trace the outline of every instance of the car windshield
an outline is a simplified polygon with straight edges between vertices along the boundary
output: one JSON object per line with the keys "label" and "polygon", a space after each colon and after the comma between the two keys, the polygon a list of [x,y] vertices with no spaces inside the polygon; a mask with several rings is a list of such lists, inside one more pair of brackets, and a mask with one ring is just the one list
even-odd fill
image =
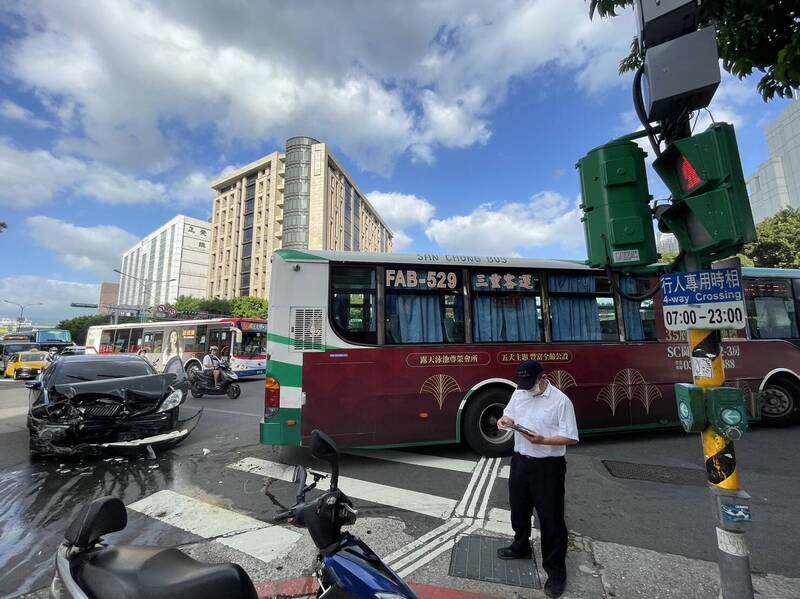
{"label": "car windshield", "polygon": [[42,343],[51,342],[71,342],[71,337],[70,332],[65,330],[42,330],[37,332],[38,341]]}
{"label": "car windshield", "polygon": [[21,355],[21,362],[36,362],[45,361],[47,354],[43,353],[25,353]]}
{"label": "car windshield", "polygon": [[17,353],[31,349],[37,349],[35,344],[31,343],[22,343],[18,344],[11,344],[5,346],[5,354],[9,355]]}
{"label": "car windshield", "polygon": [[88,360],[86,361],[64,362],[59,370],[57,380],[53,383],[58,384],[79,381],[91,381],[154,374],[154,370],[143,360]]}

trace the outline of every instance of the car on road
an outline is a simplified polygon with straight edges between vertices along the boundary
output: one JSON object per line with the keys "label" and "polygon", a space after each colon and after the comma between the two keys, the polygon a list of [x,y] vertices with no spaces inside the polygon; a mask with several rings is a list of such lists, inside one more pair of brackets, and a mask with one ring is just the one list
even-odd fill
{"label": "car on road", "polygon": [[188,381],[181,361],[177,359],[170,362],[164,372],[158,374],[144,358],[131,355],[104,355],[61,356],[47,368],[39,379],[25,384],[30,390],[28,425],[32,457],[48,456],[97,455],[107,453],[147,451],[173,446],[187,437],[199,421],[202,410],[186,420],[179,420],[179,410],[188,393]]}
{"label": "car on road", "polygon": [[25,351],[12,355],[9,359],[3,374],[5,378],[12,378],[16,380],[36,378],[48,365],[47,358],[47,353],[40,351]]}
{"label": "car on road", "polygon": [[4,372],[11,357],[21,352],[41,349],[36,343],[25,340],[9,340],[7,337],[0,341],[0,359],[2,359],[2,368]]}

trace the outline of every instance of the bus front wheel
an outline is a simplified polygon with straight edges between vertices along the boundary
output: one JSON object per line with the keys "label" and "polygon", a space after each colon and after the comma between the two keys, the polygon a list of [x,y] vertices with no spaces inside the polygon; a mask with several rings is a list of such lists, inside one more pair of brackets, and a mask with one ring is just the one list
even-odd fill
{"label": "bus front wheel", "polygon": [[497,426],[497,421],[502,417],[504,409],[510,399],[511,391],[497,388],[485,391],[468,402],[463,415],[463,434],[468,446],[481,455],[489,457],[497,457],[510,455],[513,450],[513,431],[501,431]]}
{"label": "bus front wheel", "polygon": [[760,399],[761,405],[761,413],[764,423],[779,426],[784,426],[794,423],[800,414],[800,405],[798,401],[800,397],[800,385],[783,378],[775,380],[770,380],[765,386],[761,393]]}

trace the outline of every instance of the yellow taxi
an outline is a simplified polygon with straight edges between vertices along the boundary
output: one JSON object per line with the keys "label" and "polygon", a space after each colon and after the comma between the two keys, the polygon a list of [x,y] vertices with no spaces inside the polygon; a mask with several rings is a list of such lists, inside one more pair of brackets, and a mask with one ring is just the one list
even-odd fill
{"label": "yellow taxi", "polygon": [[18,379],[28,379],[35,378],[43,370],[47,367],[47,353],[40,351],[26,351],[12,355],[8,362],[4,373],[4,377]]}

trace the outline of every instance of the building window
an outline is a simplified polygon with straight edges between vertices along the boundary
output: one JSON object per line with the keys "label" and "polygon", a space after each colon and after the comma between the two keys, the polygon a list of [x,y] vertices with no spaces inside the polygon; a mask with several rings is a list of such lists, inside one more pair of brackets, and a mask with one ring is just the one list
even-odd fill
{"label": "building window", "polygon": [[554,341],[618,341],[618,333],[614,299],[609,278],[592,275],[567,275],[555,274],[548,277],[548,289],[550,296],[550,307],[552,318],[552,337]]}

